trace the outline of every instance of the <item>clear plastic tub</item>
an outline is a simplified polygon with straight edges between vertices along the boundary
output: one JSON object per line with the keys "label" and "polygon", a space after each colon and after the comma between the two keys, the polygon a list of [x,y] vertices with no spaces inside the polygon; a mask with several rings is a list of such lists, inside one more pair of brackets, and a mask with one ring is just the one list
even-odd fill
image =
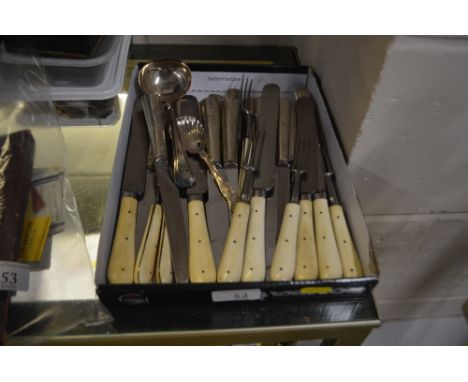
{"label": "clear plastic tub", "polygon": [[[40,63],[42,66],[75,67],[91,67],[104,64],[111,60],[116,50],[126,36],[104,36],[101,42],[94,53],[92,57],[84,59],[68,58],[62,58],[40,57]],[[22,65],[23,64],[32,64],[33,60],[30,55],[25,55],[7,51],[4,41],[0,45],[0,60],[6,63]]]}
{"label": "clear plastic tub", "polygon": [[[112,50],[112,54],[109,60],[102,64],[95,66],[74,67],[46,66],[43,67],[48,79],[50,86],[50,95],[53,101],[101,100],[108,99],[115,97],[121,89],[123,84],[128,53],[131,40],[131,36],[119,36],[120,43]],[[7,82],[0,83],[0,99],[4,98],[9,99],[16,96],[12,91],[14,85]],[[32,66],[34,61],[31,57],[27,62],[20,64],[6,63],[0,54],[0,62],[4,62],[4,66],[18,67],[22,66],[27,67]],[[41,94],[31,94],[31,99],[35,101],[39,101],[43,100]]]}

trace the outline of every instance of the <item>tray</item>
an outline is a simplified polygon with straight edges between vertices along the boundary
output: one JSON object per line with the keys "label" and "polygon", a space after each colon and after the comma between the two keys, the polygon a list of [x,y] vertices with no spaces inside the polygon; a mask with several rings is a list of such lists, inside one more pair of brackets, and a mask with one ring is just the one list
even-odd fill
{"label": "tray", "polygon": [[[254,82],[254,91],[260,92],[264,85],[273,82],[280,86],[282,97],[292,98],[296,89],[302,86],[307,86],[315,99],[332,163],[336,173],[338,193],[347,217],[350,230],[363,267],[364,277],[349,279],[279,282],[243,283],[181,284],[111,285],[107,283],[106,276],[108,259],[112,244],[120,198],[123,168],[125,160],[132,110],[137,97],[136,77],[138,72],[138,67],[134,70],[131,81],[118,144],[99,244],[96,274],[97,293],[103,302],[110,305],[117,304],[137,305],[142,304],[156,304],[169,301],[184,301],[188,302],[203,301],[219,302],[237,300],[275,300],[287,298],[339,299],[357,297],[369,294],[378,281],[378,270],[363,215],[353,187],[346,163],[334,131],[328,111],[316,78],[308,67],[275,67],[215,65],[190,65],[193,74],[192,87],[189,93],[201,100],[209,94],[224,94],[227,89],[240,86],[243,74]],[[276,235],[269,234],[266,242],[267,256],[267,266],[274,248]],[[222,247],[223,238],[211,238],[215,261],[219,264],[220,253],[214,249]],[[267,216],[276,216],[276,211],[269,211],[267,201]],[[214,189],[212,184],[208,189]],[[211,214],[207,211],[208,219]],[[206,208],[210,208],[208,201]]]}

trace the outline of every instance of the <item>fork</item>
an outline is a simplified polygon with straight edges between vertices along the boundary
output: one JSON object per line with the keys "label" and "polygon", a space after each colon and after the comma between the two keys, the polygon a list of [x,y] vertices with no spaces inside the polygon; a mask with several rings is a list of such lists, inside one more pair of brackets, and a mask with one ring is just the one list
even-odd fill
{"label": "fork", "polygon": [[250,103],[252,85],[253,81],[246,78],[244,82],[244,76],[242,76],[241,87],[241,105],[243,130],[243,136],[241,148],[241,155],[239,179],[239,197],[241,197],[241,193],[244,188],[244,185],[248,171],[248,167],[251,167],[253,148],[253,144],[256,133],[256,115],[252,109]]}
{"label": "fork", "polygon": [[307,138],[296,143],[295,154],[291,170],[293,181],[291,196],[290,202],[285,206],[280,231],[278,236],[270,270],[270,279],[274,281],[290,281],[294,277],[296,258],[297,232],[298,228],[300,207],[299,203],[300,195],[300,185],[302,176],[305,172],[306,158],[308,158],[308,153],[310,149],[311,143]]}

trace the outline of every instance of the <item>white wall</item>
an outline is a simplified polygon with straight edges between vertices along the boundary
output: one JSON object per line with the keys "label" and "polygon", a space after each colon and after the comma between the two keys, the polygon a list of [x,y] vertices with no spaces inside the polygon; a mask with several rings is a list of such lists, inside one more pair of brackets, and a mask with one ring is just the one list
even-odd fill
{"label": "white wall", "polygon": [[299,37],[298,46],[302,59],[312,64],[321,78],[323,87],[349,160],[350,171],[367,221],[381,270],[381,280],[375,293],[383,318],[430,317],[461,314],[461,308],[468,294],[468,40],[463,38],[397,37]]}

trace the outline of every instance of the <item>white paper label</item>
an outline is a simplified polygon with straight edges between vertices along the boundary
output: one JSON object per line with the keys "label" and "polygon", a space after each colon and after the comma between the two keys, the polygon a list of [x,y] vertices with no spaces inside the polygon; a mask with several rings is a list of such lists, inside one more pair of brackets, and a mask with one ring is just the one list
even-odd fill
{"label": "white paper label", "polygon": [[234,301],[257,300],[261,299],[261,289],[242,289],[240,290],[236,290],[214,291],[211,293],[213,302]]}
{"label": "white paper label", "polygon": [[29,277],[30,269],[28,265],[20,263],[12,262],[0,262],[0,290],[15,291],[27,291],[29,287]]}

